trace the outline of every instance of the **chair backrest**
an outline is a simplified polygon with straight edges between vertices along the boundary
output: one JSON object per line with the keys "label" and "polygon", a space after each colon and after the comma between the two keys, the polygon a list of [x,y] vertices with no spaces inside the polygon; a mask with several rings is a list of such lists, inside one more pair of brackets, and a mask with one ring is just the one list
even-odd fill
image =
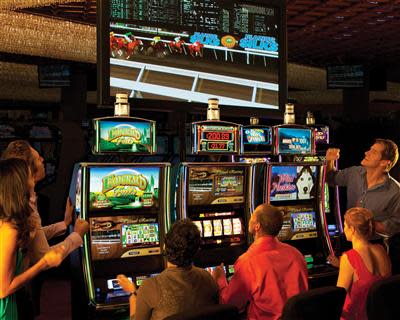
{"label": "chair backrest", "polygon": [[309,320],[313,319],[336,320],[340,319],[341,314],[346,295],[346,290],[343,288],[332,286],[324,287],[312,289],[306,292],[301,293],[289,298],[284,307],[282,314],[281,320]]}
{"label": "chair backrest", "polygon": [[374,319],[385,320],[400,319],[400,305],[399,301],[400,281],[400,275],[397,275],[384,279],[378,281],[372,285],[368,293],[367,300],[367,314],[369,320],[376,320]]}
{"label": "chair backrest", "polygon": [[239,314],[238,310],[235,306],[231,305],[224,304],[204,306],[195,310],[188,311],[175,314],[164,319],[165,320],[239,320]]}

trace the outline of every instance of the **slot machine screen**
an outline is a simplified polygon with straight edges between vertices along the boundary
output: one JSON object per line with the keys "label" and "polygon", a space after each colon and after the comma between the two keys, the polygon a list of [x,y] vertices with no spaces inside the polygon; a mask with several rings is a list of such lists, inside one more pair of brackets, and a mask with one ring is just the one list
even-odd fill
{"label": "slot machine screen", "polygon": [[245,191],[245,168],[241,167],[193,167],[189,169],[188,198],[188,206],[201,205],[234,204],[235,203],[243,204],[245,200],[244,189]]}
{"label": "slot machine screen", "polygon": [[153,209],[158,208],[159,202],[158,196],[160,169],[159,167],[146,167],[100,166],[90,168],[89,185],[89,208],[90,212],[105,211],[131,210],[142,209]]}
{"label": "slot machine screen", "polygon": [[130,119],[95,119],[94,121],[96,130],[96,137],[94,153],[151,153],[155,152],[153,140],[154,124],[148,121],[134,121]]}
{"label": "slot machine screen", "polygon": [[282,241],[295,240],[300,240],[312,238],[316,238],[318,234],[317,233],[316,212],[312,207],[294,206],[290,206],[286,207],[283,207],[285,214],[284,213],[283,225],[281,230],[278,235],[278,239]]}
{"label": "slot machine screen", "polygon": [[82,186],[82,169],[80,168],[77,173],[76,179],[75,192],[75,202],[74,200],[75,206],[75,212],[78,216],[81,212],[81,202],[82,196],[81,198],[82,192],[81,194]]}
{"label": "slot machine screen", "polygon": [[156,218],[149,218],[142,216],[107,216],[105,217],[97,217],[89,218],[90,230],[91,255],[93,260],[100,260],[126,258],[140,256],[157,255],[161,253],[160,244],[160,240],[159,225]]}
{"label": "slot machine screen", "polygon": [[298,128],[278,127],[276,133],[276,154],[312,154],[313,150],[312,132],[311,128]]}
{"label": "slot machine screen", "polygon": [[312,165],[271,165],[269,168],[269,176],[268,195],[271,202],[287,201],[308,200],[315,198],[316,194],[316,188],[318,177],[317,167]]}

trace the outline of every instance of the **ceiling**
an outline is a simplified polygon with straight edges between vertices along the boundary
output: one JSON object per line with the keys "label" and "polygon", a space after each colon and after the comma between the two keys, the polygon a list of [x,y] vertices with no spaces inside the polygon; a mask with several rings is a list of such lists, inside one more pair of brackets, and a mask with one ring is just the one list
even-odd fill
{"label": "ceiling", "polygon": [[[400,0],[287,0],[287,30],[289,62],[301,63],[306,65],[321,66],[332,64],[361,63],[384,63],[388,65],[396,64],[400,53],[400,8]],[[61,18],[94,24],[96,20],[96,0],[87,0],[78,2],[32,9],[28,11],[41,14],[55,16]]]}

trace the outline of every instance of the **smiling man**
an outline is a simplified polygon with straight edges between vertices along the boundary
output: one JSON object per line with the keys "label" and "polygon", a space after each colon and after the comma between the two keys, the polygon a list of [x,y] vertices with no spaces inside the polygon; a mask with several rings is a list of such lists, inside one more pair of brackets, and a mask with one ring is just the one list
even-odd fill
{"label": "smiling man", "polygon": [[376,232],[390,236],[400,233],[400,184],[388,174],[389,172],[396,163],[399,156],[397,145],[393,141],[386,139],[376,139],[374,143],[369,150],[365,152],[365,157],[361,162],[361,166],[355,166],[340,170],[335,170],[334,163],[339,157],[340,149],[328,149],[326,153],[327,167],[327,180],[330,185],[347,186],[347,209],[354,207],[361,207],[366,208],[372,211],[374,215],[375,227]]}
{"label": "smiling man", "polygon": [[[389,175],[389,171],[393,168],[399,157],[398,147],[393,141],[386,139],[376,139],[374,143],[369,150],[365,152],[365,156],[361,162],[361,166],[355,166],[340,170],[335,170],[335,160],[339,159],[340,149],[328,149],[326,153],[327,167],[327,180],[330,185],[347,186],[347,209],[355,207],[361,207],[369,209],[374,214],[374,227],[377,234],[372,238],[375,240],[383,239],[379,235],[384,235],[389,236],[389,254],[392,265],[392,274],[400,274],[400,184]],[[337,258],[331,255],[328,259],[333,265],[337,265]]]}

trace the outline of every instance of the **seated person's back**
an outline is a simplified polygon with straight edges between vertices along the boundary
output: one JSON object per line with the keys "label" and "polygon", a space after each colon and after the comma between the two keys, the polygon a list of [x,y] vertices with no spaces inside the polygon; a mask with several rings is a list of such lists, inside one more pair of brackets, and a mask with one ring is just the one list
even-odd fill
{"label": "seated person's back", "polygon": [[202,306],[218,303],[217,287],[210,274],[205,270],[192,266],[187,268],[168,268],[159,275],[145,281],[140,288],[137,300],[136,315],[136,319],[161,319],[179,312],[192,311]]}
{"label": "seated person's back", "polygon": [[308,289],[308,284],[306,263],[302,254],[295,248],[280,242],[276,237],[282,226],[282,211],[270,205],[264,204],[255,209],[249,223],[249,232],[253,234],[255,240],[246,253],[239,257],[234,266],[235,272],[229,284],[227,282],[225,277],[221,276],[221,268],[215,269],[214,276],[220,289],[220,302],[235,305],[240,311],[244,311],[247,305],[247,319],[267,319],[272,320],[279,319],[284,306],[288,298]]}
{"label": "seated person's back", "polygon": [[152,278],[146,279],[136,293],[136,287],[125,276],[119,275],[118,279],[122,287],[125,290],[133,293],[130,298],[130,315],[136,320],[159,320],[177,313],[195,310],[205,305],[216,304],[218,301],[218,289],[212,277],[207,271],[193,266],[193,259],[199,248],[200,244],[200,233],[196,225],[189,220],[182,220],[175,223],[168,232],[165,239],[165,252],[167,260],[167,268],[160,274]]}

